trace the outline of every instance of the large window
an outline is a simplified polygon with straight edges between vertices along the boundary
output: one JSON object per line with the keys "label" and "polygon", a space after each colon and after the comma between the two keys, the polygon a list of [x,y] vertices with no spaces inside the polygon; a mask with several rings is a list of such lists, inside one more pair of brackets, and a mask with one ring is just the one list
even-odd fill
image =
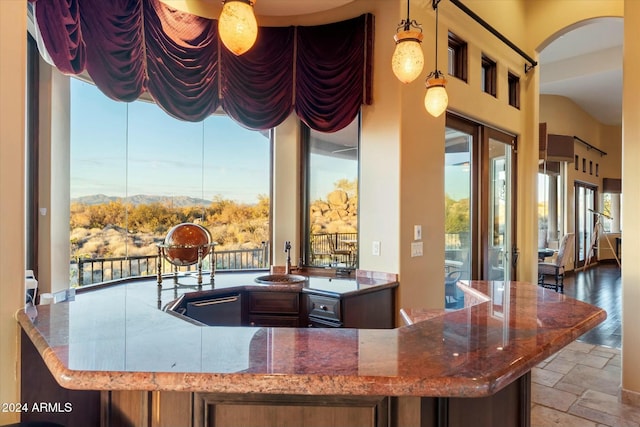
{"label": "large window", "polygon": [[[270,264],[266,258],[270,223],[270,132],[258,132],[245,129],[226,116],[214,115],[199,123],[185,122],[172,118],[151,102],[120,103],[110,100],[93,85],[76,79],[71,79],[71,134],[70,165],[72,282],[83,284],[141,274],[153,274],[157,244],[171,227],[184,222],[199,223],[209,230],[217,246],[216,267],[233,269],[266,267]],[[91,266],[93,272],[78,278],[73,266],[88,259],[101,262]],[[102,260],[120,259],[141,260],[132,272],[129,263],[106,264]],[[219,258],[223,253],[234,253],[229,258]]]}
{"label": "large window", "polygon": [[348,126],[336,133],[323,133],[303,127],[306,156],[305,179],[306,184],[305,205],[306,218],[305,235],[302,240],[306,242],[305,264],[312,266],[328,266],[336,268],[349,269],[356,268],[358,260],[358,195],[359,151],[359,117]]}

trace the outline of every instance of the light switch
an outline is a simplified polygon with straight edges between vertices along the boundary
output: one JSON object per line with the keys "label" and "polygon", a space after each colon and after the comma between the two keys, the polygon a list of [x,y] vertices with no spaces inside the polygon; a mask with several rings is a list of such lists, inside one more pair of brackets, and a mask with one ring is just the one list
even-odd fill
{"label": "light switch", "polygon": [[379,241],[373,241],[372,248],[372,255],[376,256],[380,256],[380,250],[381,242]]}
{"label": "light switch", "polygon": [[422,230],[421,225],[414,225],[414,240],[422,240]]}

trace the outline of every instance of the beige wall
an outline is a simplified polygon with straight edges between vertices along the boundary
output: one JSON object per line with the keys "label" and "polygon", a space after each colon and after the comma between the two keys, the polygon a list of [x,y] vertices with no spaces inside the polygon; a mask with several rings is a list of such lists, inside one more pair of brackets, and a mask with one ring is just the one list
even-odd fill
{"label": "beige wall", "polygon": [[69,287],[69,267],[70,251],[69,238],[70,196],[70,170],[69,166],[70,140],[70,84],[69,77],[62,74],[40,59],[40,88],[39,111],[40,124],[39,133],[40,142],[39,161],[40,172],[39,181],[38,207],[46,209],[46,215],[39,214],[39,241],[49,243],[38,245],[38,259],[39,263],[38,278],[40,292],[56,292]]}
{"label": "beige wall", "polygon": [[300,130],[295,116],[290,116],[286,121],[275,129],[273,152],[273,180],[272,203],[272,252],[274,265],[284,265],[286,261],[286,256],[284,252],[284,241],[292,241],[291,258],[292,265],[297,265],[297,254],[303,253],[303,248],[299,247],[297,240],[300,230],[300,221],[299,216],[290,214],[295,212],[300,203],[299,167],[300,157]]}
{"label": "beige wall", "polygon": [[[2,213],[0,217],[0,403],[19,402],[19,377],[18,362],[19,336],[14,314],[24,303],[25,233],[24,184],[25,169],[24,140],[25,136],[24,125],[25,98],[24,93],[26,69],[26,23],[25,2],[15,1],[0,1],[0,192],[0,202],[2,206]],[[19,414],[0,411],[0,425],[6,424],[19,420]]]}
{"label": "beige wall", "polygon": [[[567,209],[568,224],[567,231],[574,231],[573,217],[573,203],[574,199],[573,188],[574,181],[579,181],[591,184],[602,190],[602,181],[604,177],[613,178],[620,178],[622,159],[621,155],[622,139],[621,126],[607,126],[600,123],[569,99],[564,97],[552,95],[541,95],[540,100],[540,121],[547,124],[547,132],[551,134],[577,136],[608,154],[602,157],[597,151],[588,149],[585,145],[575,141],[574,146],[575,153],[579,158],[578,170],[575,170],[575,162],[567,164],[567,198],[569,202]],[[587,161],[587,172],[583,173],[581,161],[584,157]],[[593,174],[589,174],[589,161],[593,162]],[[595,174],[595,164],[599,164],[599,172],[597,177]],[[602,209],[601,198],[596,209]]]}
{"label": "beige wall", "polygon": [[640,335],[635,328],[640,324],[640,263],[636,262],[640,255],[640,222],[637,218],[640,211],[640,169],[637,165],[640,154],[640,105],[638,101],[640,86],[640,46],[637,42],[637,29],[640,24],[640,2],[630,0],[625,2],[624,53],[623,76],[623,142],[622,189],[624,200],[622,210],[623,220],[622,229],[625,237],[622,242],[624,256],[627,261],[623,264],[622,273],[623,292],[622,299],[623,342],[622,355],[622,373],[623,401],[633,401],[640,406],[640,366],[637,362],[637,358],[640,353]]}

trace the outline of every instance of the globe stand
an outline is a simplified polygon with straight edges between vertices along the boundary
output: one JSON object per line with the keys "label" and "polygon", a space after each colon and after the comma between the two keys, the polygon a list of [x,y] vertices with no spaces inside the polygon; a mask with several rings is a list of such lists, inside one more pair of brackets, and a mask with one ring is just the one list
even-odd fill
{"label": "globe stand", "polygon": [[[213,256],[216,243],[214,242],[201,245],[172,245],[164,243],[158,243],[158,284],[162,284],[162,278],[164,271],[162,259],[166,259],[171,264],[173,275],[173,284],[176,285],[202,288],[202,261],[209,255],[209,264],[211,267],[211,277],[210,281],[213,285],[215,278],[215,265],[213,262]],[[197,251],[198,255],[197,260],[191,263],[185,263],[181,262],[177,263],[169,259],[166,254],[170,249],[191,249]],[[178,282],[179,267],[187,267],[192,265],[196,265],[198,274],[197,275],[198,285],[190,285]]]}
{"label": "globe stand", "polygon": [[[210,232],[203,226],[193,223],[181,223],[170,229],[162,242],[156,244],[158,249],[157,270],[158,308],[160,308],[162,291],[167,290],[162,288],[164,263],[165,259],[172,266],[174,298],[177,298],[178,286],[193,288],[202,289],[202,277],[203,261],[208,255],[211,269],[210,276],[210,282],[213,288],[215,269],[214,248],[216,244],[212,239]],[[179,267],[187,267],[197,265],[197,284],[178,283]]]}
{"label": "globe stand", "polygon": [[[170,263],[172,267],[174,288],[180,286],[197,288],[201,291],[203,282],[202,273],[202,265],[205,258],[209,255],[210,270],[210,284],[214,285],[215,275],[214,252],[216,241],[204,244],[173,244],[157,243],[158,251],[157,276],[158,287],[162,285],[163,277],[163,264],[162,260],[165,259]],[[197,265],[197,285],[183,284],[178,282],[179,267],[188,266]],[[174,249],[187,250],[192,250],[197,251],[197,258],[195,262],[183,262],[177,261],[168,257],[167,252]]]}

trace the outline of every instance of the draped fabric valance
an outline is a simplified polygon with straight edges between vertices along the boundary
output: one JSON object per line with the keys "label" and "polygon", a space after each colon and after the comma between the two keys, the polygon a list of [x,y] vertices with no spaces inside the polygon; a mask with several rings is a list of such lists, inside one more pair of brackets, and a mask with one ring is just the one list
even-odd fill
{"label": "draped fabric valance", "polygon": [[265,130],[280,124],[294,110],[308,126],[318,131],[333,132],[342,129],[354,120],[362,103],[371,104],[371,63],[373,32],[373,16],[369,14],[338,23],[308,27],[260,27],[256,46],[238,58],[222,46],[218,38],[216,21],[173,9],[158,0],[30,0],[34,5],[34,14],[43,43],[55,66],[64,74],[79,74],[86,71],[99,89],[112,99],[128,102],[136,99],[146,92],[169,114],[182,120],[201,121],[221,106],[232,118],[247,128]]}

